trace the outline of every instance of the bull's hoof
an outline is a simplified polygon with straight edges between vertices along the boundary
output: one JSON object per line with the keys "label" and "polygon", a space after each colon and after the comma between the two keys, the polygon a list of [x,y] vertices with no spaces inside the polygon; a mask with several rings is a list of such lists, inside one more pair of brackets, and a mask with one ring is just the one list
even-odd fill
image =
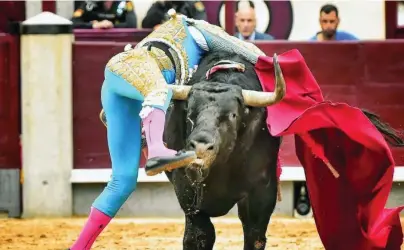
{"label": "bull's hoof", "polygon": [[146,174],[149,176],[153,176],[158,174],[164,171],[170,171],[174,169],[180,168],[188,165],[197,158],[197,157],[194,151],[181,151],[177,152],[174,156],[168,157],[155,157],[148,160],[145,167]]}

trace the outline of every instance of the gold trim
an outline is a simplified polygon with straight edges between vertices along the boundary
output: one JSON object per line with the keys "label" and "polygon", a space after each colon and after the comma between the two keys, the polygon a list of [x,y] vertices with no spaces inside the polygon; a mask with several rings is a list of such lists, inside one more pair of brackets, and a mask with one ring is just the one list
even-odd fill
{"label": "gold trim", "polygon": [[157,48],[153,47],[152,46],[150,55],[155,59],[158,65],[161,70],[174,70],[174,66],[171,61],[169,57],[165,54],[165,52]]}

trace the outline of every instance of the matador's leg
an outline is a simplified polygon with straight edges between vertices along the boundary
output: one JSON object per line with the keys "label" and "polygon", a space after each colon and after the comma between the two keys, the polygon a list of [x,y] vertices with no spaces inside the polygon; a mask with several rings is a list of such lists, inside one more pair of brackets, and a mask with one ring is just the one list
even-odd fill
{"label": "matador's leg", "polygon": [[[138,171],[140,158],[140,146],[141,120],[139,114],[143,97],[141,93],[118,77],[107,71],[105,77],[101,92],[101,97],[102,103],[108,123],[107,132],[108,146],[111,158],[112,166],[112,174],[111,179],[103,191],[92,204],[91,210],[88,219],[79,236],[71,248],[71,250],[77,250],[90,249],[97,237],[101,233],[135,189],[137,184]],[[125,91],[125,97],[117,93]]]}

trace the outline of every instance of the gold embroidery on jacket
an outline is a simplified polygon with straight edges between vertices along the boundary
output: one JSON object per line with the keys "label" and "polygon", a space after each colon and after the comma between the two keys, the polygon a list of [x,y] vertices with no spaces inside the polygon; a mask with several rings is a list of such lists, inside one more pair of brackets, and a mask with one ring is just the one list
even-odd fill
{"label": "gold embroidery on jacket", "polygon": [[165,89],[167,84],[163,75],[162,76],[161,70],[155,59],[151,54],[151,52],[146,50],[146,48],[138,48],[123,52],[119,53],[111,58],[106,67],[113,73],[121,77],[138,90],[143,96],[147,96],[150,92],[156,89]]}

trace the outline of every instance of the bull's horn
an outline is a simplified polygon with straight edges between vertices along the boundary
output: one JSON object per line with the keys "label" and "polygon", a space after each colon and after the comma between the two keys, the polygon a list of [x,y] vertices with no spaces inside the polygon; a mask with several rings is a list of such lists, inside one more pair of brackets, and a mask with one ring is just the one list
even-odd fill
{"label": "bull's horn", "polygon": [[173,99],[178,100],[187,100],[189,92],[190,92],[191,88],[191,86],[183,85],[177,85],[171,84],[167,86],[171,89],[172,89],[173,93]]}
{"label": "bull's horn", "polygon": [[276,52],[273,57],[273,61],[275,74],[275,92],[265,92],[246,90],[242,91],[243,98],[246,105],[254,107],[264,107],[276,104],[282,100],[286,93],[286,86],[282,71],[277,58]]}

